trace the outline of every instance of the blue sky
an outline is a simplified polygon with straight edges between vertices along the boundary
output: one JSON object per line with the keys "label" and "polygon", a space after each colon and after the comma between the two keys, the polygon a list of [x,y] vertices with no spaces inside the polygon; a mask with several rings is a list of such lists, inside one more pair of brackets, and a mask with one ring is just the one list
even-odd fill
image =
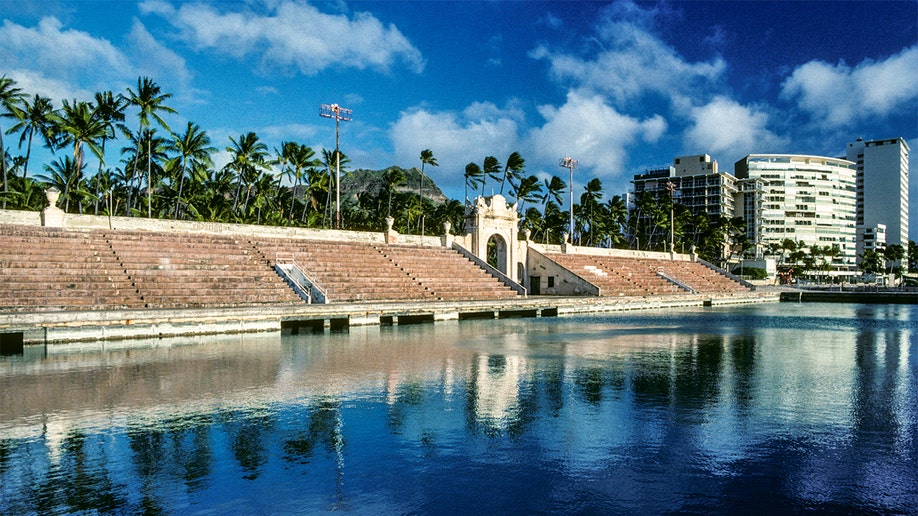
{"label": "blue sky", "polygon": [[[493,154],[503,161],[514,150],[526,158],[527,174],[567,176],[557,160],[569,155],[579,160],[574,189],[578,195],[587,180],[599,176],[609,196],[625,192],[632,174],[670,163],[678,155],[708,153],[727,171],[748,153],[799,153],[840,156],[850,140],[903,137],[910,143],[914,164],[918,141],[918,2],[631,2],[506,2],[446,1],[308,2],[297,0],[190,1],[0,0],[0,73],[15,79],[25,91],[60,98],[90,99],[97,90],[123,91],[145,74],[174,96],[169,103],[180,114],[166,119],[175,130],[189,120],[198,123],[221,149],[242,132],[254,131],[272,148],[289,139],[320,149],[334,147],[334,123],[317,115],[321,103],[338,103],[353,110],[353,121],[342,123],[342,148],[355,168],[418,167],[420,150],[431,148],[440,165],[428,171],[452,198],[464,197],[462,175],[465,164]],[[911,209],[911,238],[918,234],[918,209]]]}

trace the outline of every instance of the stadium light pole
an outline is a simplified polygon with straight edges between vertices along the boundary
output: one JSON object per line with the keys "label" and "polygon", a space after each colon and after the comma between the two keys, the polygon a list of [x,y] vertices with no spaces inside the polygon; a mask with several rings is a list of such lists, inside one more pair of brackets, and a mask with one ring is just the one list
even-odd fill
{"label": "stadium light pole", "polygon": [[569,169],[570,173],[569,191],[570,193],[570,205],[569,238],[573,241],[573,188],[573,171],[578,165],[578,161],[569,157],[560,159],[559,166]]}
{"label": "stadium light pole", "polygon": [[336,168],[336,199],[335,203],[336,217],[336,229],[341,229],[340,202],[340,152],[339,148],[340,140],[340,121],[351,121],[352,110],[342,107],[337,104],[322,104],[320,108],[320,116],[322,117],[335,119],[335,130],[336,144],[335,148]]}
{"label": "stadium light pole", "polygon": [[671,217],[670,218],[670,252],[673,253],[674,251],[674,193],[677,186],[671,181],[667,181],[664,185],[665,189],[669,192],[670,196]]}

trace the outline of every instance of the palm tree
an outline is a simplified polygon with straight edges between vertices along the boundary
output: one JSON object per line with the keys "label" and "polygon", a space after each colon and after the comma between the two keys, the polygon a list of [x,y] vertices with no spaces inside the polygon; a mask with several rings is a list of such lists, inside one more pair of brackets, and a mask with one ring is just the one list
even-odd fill
{"label": "palm tree", "polygon": [[464,174],[465,184],[465,191],[466,205],[469,201],[468,191],[470,184],[474,190],[479,182],[483,185],[484,179],[484,174],[481,168],[475,162],[471,162],[466,165]]}
{"label": "palm tree", "polygon": [[91,105],[86,102],[74,100],[72,104],[65,100],[61,111],[52,115],[52,119],[55,123],[55,129],[61,140],[61,144],[67,144],[72,143],[74,148],[73,155],[74,166],[78,171],[83,169],[83,147],[84,143],[101,161],[103,154],[99,143],[108,133],[106,126],[96,115]]}
{"label": "palm tree", "polygon": [[[422,197],[422,188],[425,176],[424,169],[425,165],[438,166],[438,164],[431,150],[427,149],[421,151],[420,158],[422,164],[419,185],[419,192],[418,190],[419,202]],[[425,218],[422,213],[421,220],[421,234],[424,235],[424,228]]]}
{"label": "palm tree", "polygon": [[[15,81],[4,76],[0,76],[0,115],[6,116],[14,110],[24,97],[21,89],[15,86]],[[6,198],[8,191],[8,184],[6,160],[5,158],[6,154],[2,139],[3,131],[0,126],[0,168],[2,168],[3,189],[4,197],[2,203],[2,208],[6,209]]]}
{"label": "palm tree", "polygon": [[583,212],[583,216],[589,224],[589,236],[588,245],[593,245],[594,228],[598,225],[595,215],[596,211],[602,211],[599,202],[603,195],[601,182],[598,178],[594,178],[587,183],[584,193],[581,196],[580,202]]}
{"label": "palm tree", "polygon": [[82,192],[82,169],[77,167],[75,161],[68,156],[65,156],[45,166],[46,175],[38,176],[38,179],[58,189],[61,193],[61,197],[64,202],[64,212],[69,211],[71,200],[79,202],[73,192]]}
{"label": "palm tree", "polygon": [[[101,147],[102,155],[97,173],[101,173],[105,165],[105,152],[106,140],[116,138],[115,128],[117,128],[124,132],[128,130],[123,124],[125,117],[124,110],[127,105],[127,100],[121,95],[116,95],[109,91],[95,93],[94,101],[94,112],[97,118],[101,121],[105,128],[105,133],[101,139]],[[97,196],[100,192],[96,192]]]}
{"label": "palm tree", "polygon": [[607,233],[610,238],[610,244],[617,245],[625,241],[625,229],[627,225],[628,210],[624,199],[618,195],[614,195],[606,204],[606,218],[607,216],[606,227]]}
{"label": "palm tree", "polygon": [[[139,77],[136,92],[129,88],[127,90],[127,101],[129,105],[136,106],[139,110],[139,127],[138,134],[145,128],[151,125],[150,120],[151,116],[163,129],[170,131],[169,127],[158,112],[171,113],[177,112],[163,103],[173,96],[166,93],[162,93],[160,87],[151,79],[147,77]],[[147,183],[148,217],[152,219],[152,192],[151,169],[151,153],[148,148],[147,159]],[[138,147],[137,154],[142,153]],[[136,160],[134,164],[136,175]]]}
{"label": "palm tree", "polygon": [[232,211],[236,213],[239,206],[239,199],[242,189],[246,188],[246,198],[242,206],[242,212],[245,213],[253,184],[266,166],[266,158],[268,154],[267,147],[253,131],[242,135],[237,139],[230,137],[231,146],[225,147],[226,151],[232,154],[231,161],[225,166],[236,173],[237,185]]}
{"label": "palm tree", "polygon": [[405,183],[407,179],[403,170],[397,167],[391,167],[384,172],[383,177],[388,195],[387,217],[391,217],[391,211],[392,195],[395,188],[401,184]]}
{"label": "palm tree", "polygon": [[501,180],[501,186],[500,193],[502,196],[505,182],[509,182],[515,197],[517,188],[514,183],[514,179],[519,177],[525,167],[525,161],[518,152],[512,152],[505,165],[503,174]]}
{"label": "palm tree", "polygon": [[177,153],[180,161],[179,184],[173,218],[178,219],[180,205],[182,201],[184,182],[189,166],[193,169],[196,165],[212,166],[212,154],[217,149],[210,146],[211,141],[208,135],[196,124],[188,122],[184,134],[180,135],[173,133],[172,140],[168,143],[167,148]]}
{"label": "palm tree", "polygon": [[320,162],[315,157],[315,153],[310,147],[292,142],[283,142],[277,159],[275,162],[282,165],[282,177],[292,178],[293,182],[293,189],[291,197],[288,217],[292,222],[295,199],[297,191],[307,173],[308,168],[320,166]]}
{"label": "palm tree", "polygon": [[30,158],[33,137],[36,132],[43,138],[47,146],[51,147],[54,143],[50,132],[54,122],[52,115],[54,111],[51,99],[36,94],[31,101],[27,98],[22,101],[21,106],[13,106],[9,113],[19,122],[8,130],[8,132],[20,131],[19,148],[27,140],[27,149],[24,161],[22,177],[26,177],[28,170],[28,165]]}
{"label": "palm tree", "polygon": [[489,177],[497,181],[501,181],[502,179],[501,165],[495,156],[489,156],[484,159],[482,171],[483,171],[483,180],[481,183],[481,196],[484,196],[484,188],[486,179]]}
{"label": "palm tree", "polygon": [[534,202],[541,199],[542,185],[536,175],[531,175],[521,180],[516,192],[519,213],[525,213],[523,207],[526,202]]}

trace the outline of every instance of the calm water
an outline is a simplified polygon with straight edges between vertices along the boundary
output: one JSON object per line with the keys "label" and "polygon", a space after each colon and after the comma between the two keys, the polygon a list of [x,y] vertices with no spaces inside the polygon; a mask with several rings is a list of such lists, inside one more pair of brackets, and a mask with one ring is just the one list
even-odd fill
{"label": "calm water", "polygon": [[27,349],[25,356],[0,358],[0,514],[99,512],[189,514],[313,513],[340,510],[356,513],[622,513],[853,512],[918,514],[918,306],[767,304],[756,306],[619,314],[590,317],[457,322],[387,328],[359,328],[340,334],[186,339]]}

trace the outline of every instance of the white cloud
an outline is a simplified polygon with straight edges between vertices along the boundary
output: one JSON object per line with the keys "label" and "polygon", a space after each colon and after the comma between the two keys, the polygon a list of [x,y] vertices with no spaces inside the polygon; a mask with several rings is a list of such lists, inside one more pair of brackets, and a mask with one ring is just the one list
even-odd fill
{"label": "white cloud", "polygon": [[531,57],[548,61],[552,77],[577,88],[585,88],[609,96],[617,106],[623,106],[648,94],[658,94],[677,105],[686,103],[686,99],[720,80],[727,65],[720,57],[704,62],[690,63],[672,47],[646,29],[656,11],[647,11],[629,2],[618,2],[611,7],[607,16],[597,29],[597,36],[593,43],[600,48],[590,58],[552,50],[544,44],[529,52]]}
{"label": "white cloud", "polygon": [[154,38],[139,20],[135,19],[128,39],[131,48],[132,62],[137,63],[137,72],[154,78],[167,77],[178,86],[180,90],[186,90],[191,82],[191,74],[187,68],[185,59],[161,44]]}
{"label": "white cloud", "polygon": [[396,63],[402,63],[410,70],[420,73],[425,65],[422,55],[394,25],[385,25],[369,13],[357,13],[351,17],[323,13],[309,4],[289,0],[266,4],[267,14],[246,10],[236,12],[222,11],[213,6],[200,3],[186,3],[177,8],[166,2],[157,0],[141,3],[141,11],[159,15],[180,30],[180,37],[199,50],[214,50],[240,59],[251,56],[260,56],[260,65],[266,69],[293,68],[309,75],[333,66],[389,71]]}
{"label": "white cloud", "polygon": [[834,66],[821,61],[811,61],[796,68],[782,85],[781,98],[790,101],[796,101],[800,108],[811,115],[815,124],[835,128],[872,117],[886,117],[918,97],[918,46],[904,50],[882,61],[867,60],[853,68],[841,63]]}
{"label": "white cloud", "polygon": [[96,91],[121,91],[135,81],[137,76],[148,75],[156,78],[163,77],[181,91],[190,91],[191,75],[186,66],[184,59],[157,42],[141,23],[136,19],[127,37],[128,49],[126,53],[106,39],[97,37],[85,32],[67,28],[57,18],[45,17],[34,27],[25,27],[5,20],[0,28],[0,55],[4,55],[6,72],[25,92],[47,96],[58,102],[65,99],[91,100]]}
{"label": "white cloud", "polygon": [[685,151],[692,153],[706,153],[723,158],[738,159],[747,154],[755,152],[781,152],[781,148],[787,144],[786,140],[768,130],[769,116],[766,112],[742,105],[731,99],[719,95],[706,105],[692,108],[690,112],[691,124],[684,136]]}
{"label": "white cloud", "polygon": [[403,112],[390,129],[390,138],[394,146],[395,161],[403,166],[420,166],[419,153],[426,148],[432,150],[440,166],[428,169],[431,176],[443,187],[457,189],[462,187],[465,165],[471,161],[479,163],[488,155],[493,155],[502,161],[512,152],[519,151],[526,157],[524,150],[519,148],[519,126],[514,109],[503,110],[490,103],[473,103],[461,113],[449,112],[434,112],[420,107]]}
{"label": "white cloud", "polygon": [[571,156],[578,160],[581,166],[592,169],[592,174],[598,177],[618,177],[624,173],[628,147],[639,141],[656,142],[667,130],[667,123],[663,117],[658,115],[642,120],[621,113],[611,106],[600,96],[581,91],[568,92],[566,103],[560,107],[542,106],[538,109],[546,120],[545,124],[530,133],[530,149],[538,157],[547,161],[556,160],[564,156]]}
{"label": "white cloud", "polygon": [[112,83],[121,84],[132,68],[129,60],[107,40],[95,37],[85,32],[65,28],[58,19],[51,17],[41,18],[36,27],[25,27],[5,20],[0,28],[0,55],[4,55],[4,68],[20,71],[8,74],[24,86],[28,83],[30,93],[40,93],[56,99],[77,97],[86,98],[92,95],[88,92],[114,88]]}

